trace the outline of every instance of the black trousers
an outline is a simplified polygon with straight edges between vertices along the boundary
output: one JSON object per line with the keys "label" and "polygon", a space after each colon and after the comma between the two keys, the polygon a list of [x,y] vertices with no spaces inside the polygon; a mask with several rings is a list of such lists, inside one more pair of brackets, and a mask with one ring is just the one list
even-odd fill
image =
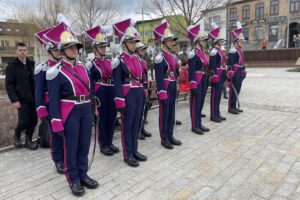
{"label": "black trousers", "polygon": [[37,124],[38,118],[37,120],[37,115],[34,103],[22,103],[21,106],[22,107],[18,109],[18,122],[17,126],[15,130],[16,135],[21,135],[22,132],[25,131],[25,134],[28,135],[32,136],[34,132],[35,128]]}

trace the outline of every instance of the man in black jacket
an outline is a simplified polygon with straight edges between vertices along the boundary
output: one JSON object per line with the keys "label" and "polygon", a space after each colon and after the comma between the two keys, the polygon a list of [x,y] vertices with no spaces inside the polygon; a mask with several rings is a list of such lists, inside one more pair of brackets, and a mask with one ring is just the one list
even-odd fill
{"label": "man in black jacket", "polygon": [[18,109],[18,124],[15,130],[14,141],[14,145],[18,148],[22,148],[21,133],[25,130],[26,135],[24,147],[33,150],[37,150],[37,145],[32,142],[32,138],[37,121],[37,116],[35,108],[34,93],[34,62],[29,60],[27,57],[28,54],[26,45],[22,42],[18,43],[16,49],[17,57],[9,63],[6,69],[6,87],[7,93],[11,102],[14,107]]}

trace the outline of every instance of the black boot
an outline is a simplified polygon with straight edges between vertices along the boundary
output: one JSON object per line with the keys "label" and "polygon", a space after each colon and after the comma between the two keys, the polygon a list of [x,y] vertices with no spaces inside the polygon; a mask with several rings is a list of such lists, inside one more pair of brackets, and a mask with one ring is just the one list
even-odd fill
{"label": "black boot", "polygon": [[170,139],[170,142],[172,145],[179,146],[183,143],[182,142],[178,140],[173,137]]}
{"label": "black boot", "polygon": [[139,165],[138,159],[137,161],[133,156],[130,157],[124,160],[127,164],[128,166],[133,167],[138,167]]}
{"label": "black boot", "polygon": [[147,160],[147,157],[144,155],[138,152],[137,151],[134,155],[134,158],[138,161],[139,161],[143,162]]}
{"label": "black boot", "polygon": [[178,120],[176,120],[176,125],[182,125],[182,122]]}
{"label": "black boot", "polygon": [[168,141],[165,140],[161,142],[161,145],[167,149],[173,149],[174,148],[172,144]]}
{"label": "black boot", "polygon": [[221,115],[220,114],[219,119],[221,119],[223,121],[227,120],[226,119],[226,117],[224,117]]}
{"label": "black boot", "polygon": [[98,183],[96,180],[94,180],[91,178],[87,176],[85,179],[81,180],[81,184],[89,189],[93,189],[97,188],[99,184]]}
{"label": "black boot", "polygon": [[76,183],[71,186],[70,187],[73,194],[73,195],[78,196],[83,196],[85,193],[85,191],[82,185],[80,184],[82,183]]}
{"label": "black boot", "polygon": [[195,129],[192,129],[192,133],[193,132],[196,134],[200,135],[204,135],[204,133],[201,129],[197,128],[193,128]]}
{"label": "black boot", "polygon": [[218,123],[221,123],[223,121],[221,119],[217,118],[215,118],[211,117],[210,120],[211,121]]}
{"label": "black boot", "polygon": [[144,126],[141,131],[141,134],[145,136],[146,137],[151,137],[152,135],[152,134],[144,129]]}
{"label": "black boot", "polygon": [[15,132],[14,139],[14,144],[16,148],[22,148],[23,147],[21,139],[21,133],[19,133]]}
{"label": "black boot", "polygon": [[145,140],[145,136],[141,133],[139,134],[139,138],[137,139],[141,140]]}
{"label": "black boot", "polygon": [[32,135],[28,135],[28,133],[25,138],[25,142],[24,147],[29,149],[30,150],[37,150],[38,148],[38,144],[36,142],[32,142]]}
{"label": "black boot", "polygon": [[119,148],[112,144],[111,143],[110,148],[114,153],[118,153],[119,152]]}
{"label": "black boot", "polygon": [[55,165],[57,173],[62,174],[64,174],[64,163],[62,162],[59,162],[55,163]]}
{"label": "black boot", "polygon": [[229,109],[228,112],[235,115],[239,114],[239,111],[236,109]]}
{"label": "black boot", "polygon": [[201,124],[200,129],[204,132],[209,132],[210,130],[210,129],[202,125]]}
{"label": "black boot", "polygon": [[238,110],[240,113],[244,111],[242,109],[238,109]]}
{"label": "black boot", "polygon": [[102,147],[104,148],[100,148],[100,152],[105,155],[107,156],[111,156],[115,153],[110,149],[112,148],[106,147]]}
{"label": "black boot", "polygon": [[206,117],[206,115],[201,113],[201,117],[204,118]]}

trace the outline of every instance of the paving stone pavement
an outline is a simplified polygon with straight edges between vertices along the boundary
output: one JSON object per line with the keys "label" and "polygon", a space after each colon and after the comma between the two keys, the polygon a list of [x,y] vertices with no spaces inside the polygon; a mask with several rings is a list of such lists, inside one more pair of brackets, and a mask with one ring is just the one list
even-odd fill
{"label": "paving stone pavement", "polygon": [[[266,68],[258,69],[248,69],[248,76],[244,83],[240,99],[244,112],[238,116],[230,115],[226,112],[227,108],[227,102],[222,100],[221,112],[227,117],[227,121],[220,124],[212,123],[205,117],[203,124],[209,127],[211,131],[203,136],[194,135],[190,130],[190,125],[188,101],[178,103],[177,118],[183,121],[183,125],[176,127],[176,137],[182,140],[183,145],[172,150],[167,150],[161,147],[158,130],[158,109],[150,110],[147,130],[152,131],[153,137],[144,141],[139,142],[139,150],[148,156],[148,161],[141,164],[139,168],[134,169],[126,166],[122,160],[122,152],[113,157],[105,157],[99,153],[99,147],[89,175],[99,181],[100,187],[95,190],[86,190],[86,195],[81,199],[135,199],[139,200],[146,199],[205,200],[262,200],[266,199],[271,200],[295,200],[300,199],[300,94],[300,73],[289,73],[284,69]],[[49,150],[42,149],[37,151],[19,150],[8,151],[0,154],[0,199],[76,199],[71,193],[64,176],[56,173],[50,157]],[[204,113],[209,114],[209,96],[206,100]],[[116,132],[115,143],[120,147],[120,134]]]}

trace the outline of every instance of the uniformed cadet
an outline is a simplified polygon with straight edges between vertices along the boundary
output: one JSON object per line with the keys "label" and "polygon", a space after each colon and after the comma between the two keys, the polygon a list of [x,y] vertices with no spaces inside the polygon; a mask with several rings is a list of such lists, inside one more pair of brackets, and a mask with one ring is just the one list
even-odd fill
{"label": "uniformed cadet", "polygon": [[173,145],[177,146],[181,145],[181,141],[177,140],[173,135],[174,131],[175,118],[175,114],[176,98],[178,90],[176,80],[179,74],[179,66],[177,58],[172,52],[173,49],[176,44],[177,39],[171,31],[170,31],[168,22],[164,19],[161,24],[154,28],[153,32],[154,38],[162,43],[162,50],[155,58],[155,74],[157,89],[157,94],[159,102],[159,128],[161,140],[161,145],[168,149],[173,149]]}
{"label": "uniformed cadet", "polygon": [[189,58],[188,62],[189,70],[188,68],[189,74],[190,88],[191,92],[190,103],[190,112],[192,127],[192,132],[197,133],[195,134],[203,135],[204,133],[209,131],[209,129],[202,125],[201,115],[204,103],[207,90],[208,80],[207,72],[208,70],[208,59],[204,51],[205,44],[208,39],[208,35],[201,34],[200,24],[188,27],[188,36],[194,46],[194,49],[190,51],[188,56]]}
{"label": "uniformed cadet", "polygon": [[211,24],[212,29],[209,34],[209,38],[212,40],[214,44],[214,48],[212,49],[210,53],[209,64],[211,87],[211,113],[210,120],[219,123],[227,119],[221,115],[220,110],[220,104],[223,86],[224,83],[226,79],[226,69],[225,64],[226,60],[226,56],[224,52],[221,48],[222,47],[224,43],[224,39],[219,37],[220,29],[215,23]]}
{"label": "uniformed cadet", "polygon": [[143,101],[144,96],[143,79],[143,69],[137,56],[134,52],[136,48],[136,43],[140,41],[138,38],[138,34],[133,25],[134,25],[131,19],[127,19],[113,25],[114,35],[120,38],[120,42],[123,52],[113,60],[113,75],[115,94],[115,102],[117,110],[121,112],[121,119],[122,129],[121,133],[122,137],[123,154],[124,160],[129,166],[134,167],[139,166],[139,161],[146,161],[147,157],[138,152],[138,140],[140,124],[142,119]]}
{"label": "uniformed cadet", "polygon": [[[54,66],[61,60],[62,56],[60,51],[50,42],[44,37],[44,34],[50,31],[53,28],[49,28],[39,32],[34,35],[38,40],[45,48],[48,54],[49,59],[45,62],[40,64],[35,67],[35,77],[34,75],[35,83],[35,96],[37,116],[41,119],[42,123],[46,124],[51,129],[50,125],[49,108],[49,100],[47,84],[46,75],[46,71],[50,68]],[[50,133],[50,147],[51,157],[54,162],[56,169],[58,173],[63,174],[64,172],[64,160],[63,141],[62,137],[55,134]]]}
{"label": "uniformed cadet", "polygon": [[52,67],[47,71],[46,76],[48,85],[49,99],[49,110],[51,119],[52,131],[62,137],[64,141],[64,159],[65,175],[73,194],[77,196],[82,196],[85,192],[83,185],[90,189],[98,188],[98,182],[92,179],[87,175],[88,167],[88,156],[91,139],[91,135],[93,119],[93,111],[90,93],[90,81],[87,68],[77,60],[78,52],[82,45],[76,38],[74,34],[66,24],[62,22],[47,33],[45,35],[46,38],[54,44],[61,52],[64,58],[56,66]]}
{"label": "uniformed cadet", "polygon": [[106,48],[109,44],[107,41],[105,34],[107,33],[108,29],[104,27],[97,26],[85,32],[85,34],[88,38],[93,46],[95,57],[93,61],[89,63],[87,63],[87,67],[90,68],[90,76],[96,97],[101,101],[101,105],[98,109],[99,117],[99,127],[98,125],[99,135],[98,140],[100,147],[100,152],[105,155],[110,156],[114,154],[119,152],[119,148],[113,145],[114,127],[117,111],[114,102],[114,86],[112,76],[112,68],[111,61],[105,57]]}
{"label": "uniformed cadet", "polygon": [[137,44],[136,49],[135,51],[138,56],[140,62],[143,69],[143,78],[144,96],[143,109],[141,126],[140,130],[139,139],[143,140],[147,137],[151,137],[152,136],[149,132],[145,130],[145,113],[147,113],[149,109],[149,97],[150,93],[148,89],[149,85],[148,78],[148,65],[144,57],[146,53],[148,46],[147,46],[141,42],[140,42],[138,43]]}
{"label": "uniformed cadet", "polygon": [[229,78],[230,84],[230,88],[228,106],[228,112],[232,114],[238,114],[244,111],[237,107],[237,99],[241,89],[242,83],[247,73],[245,69],[244,62],[243,44],[242,43],[244,39],[243,37],[242,30],[243,30],[242,26],[240,22],[237,22],[237,27],[236,29],[231,31],[232,43],[233,41],[233,46],[230,50],[228,57],[228,65],[230,69]]}

